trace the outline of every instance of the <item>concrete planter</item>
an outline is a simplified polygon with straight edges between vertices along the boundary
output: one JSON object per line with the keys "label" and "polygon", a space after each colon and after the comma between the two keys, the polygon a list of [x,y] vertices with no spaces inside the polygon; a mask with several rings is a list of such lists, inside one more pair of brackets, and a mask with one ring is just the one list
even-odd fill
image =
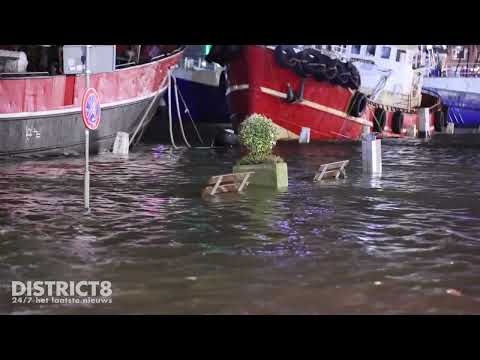
{"label": "concrete planter", "polygon": [[282,162],[274,163],[269,162],[267,163],[251,165],[236,165],[232,168],[234,173],[241,172],[248,172],[252,171],[256,173],[249,179],[250,186],[257,186],[268,187],[277,189],[286,188],[288,187],[288,170],[286,162]]}

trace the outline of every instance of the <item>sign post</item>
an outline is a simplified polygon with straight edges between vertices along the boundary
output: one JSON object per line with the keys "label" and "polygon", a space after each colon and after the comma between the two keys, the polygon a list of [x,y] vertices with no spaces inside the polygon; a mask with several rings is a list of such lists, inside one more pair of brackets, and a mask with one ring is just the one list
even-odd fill
{"label": "sign post", "polygon": [[86,48],[85,71],[86,77],[86,89],[82,101],[82,116],[85,127],[85,165],[84,188],[84,202],[86,210],[90,208],[90,184],[89,161],[89,130],[96,130],[100,124],[101,116],[101,109],[98,95],[94,88],[90,88],[89,50],[91,45],[87,45]]}
{"label": "sign post", "polygon": [[[89,130],[86,126],[85,133],[85,165],[84,192],[84,200],[85,208],[88,209],[90,208],[90,184],[89,161]],[[90,68],[89,70],[90,47],[91,46],[87,45],[85,55],[86,53],[85,66],[86,91],[88,91],[90,84]],[[83,113],[83,107],[82,109],[82,115]],[[85,123],[85,116],[84,121]]]}

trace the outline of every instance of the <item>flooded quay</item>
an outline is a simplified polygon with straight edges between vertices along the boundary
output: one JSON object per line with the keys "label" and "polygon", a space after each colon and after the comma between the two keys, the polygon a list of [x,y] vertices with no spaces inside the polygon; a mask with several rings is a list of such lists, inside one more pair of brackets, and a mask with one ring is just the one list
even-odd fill
{"label": "flooded quay", "polygon": [[[91,157],[91,212],[83,210],[83,177],[84,161],[82,157],[1,161],[0,169],[0,313],[5,314],[474,314],[480,313],[480,154],[473,148],[445,148],[424,146],[421,140],[402,141],[390,140],[383,143],[383,173],[380,179],[362,175],[361,144],[279,143],[274,152],[287,161],[289,170],[289,190],[277,191],[249,187],[243,194],[229,194],[209,200],[202,199],[199,193],[210,175],[229,173],[240,156],[238,150],[174,149],[166,144],[152,151],[156,144],[142,144],[126,159],[106,154]],[[13,280],[109,280],[112,285],[112,302],[108,304],[12,304],[10,285]],[[330,183],[313,183],[312,178],[319,164],[350,158],[346,179]]]}

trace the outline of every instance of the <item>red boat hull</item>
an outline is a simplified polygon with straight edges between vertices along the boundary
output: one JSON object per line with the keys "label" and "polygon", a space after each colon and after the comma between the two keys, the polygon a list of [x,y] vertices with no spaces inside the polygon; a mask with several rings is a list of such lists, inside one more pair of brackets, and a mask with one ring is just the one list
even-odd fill
{"label": "red boat hull", "polygon": [[[394,113],[400,109],[396,110],[394,109],[390,110],[386,109],[386,119],[385,126],[379,137],[387,138],[390,137],[400,138],[403,137],[409,137],[413,136],[408,134],[408,131],[414,124],[418,132],[421,129],[419,116],[417,112],[411,112],[403,111],[403,126],[399,134],[393,131],[393,123]],[[429,123],[428,127],[430,136],[435,133],[434,120],[435,119],[434,112],[437,106],[434,106],[429,109],[430,113],[429,118]],[[369,104],[365,112],[364,116],[372,122],[373,125],[375,119],[375,111],[376,107]],[[425,134],[419,134],[423,136]],[[374,131],[373,128],[370,130]]]}
{"label": "red boat hull", "polygon": [[[85,88],[85,78],[81,75],[59,75],[34,78],[13,78],[0,80],[0,151],[0,157],[29,153],[58,154],[83,152],[85,147],[84,132],[85,127],[82,120],[80,104]],[[94,87],[99,95],[102,111],[102,121],[98,129],[90,133],[90,151],[94,153],[111,149],[117,132],[126,132],[132,135],[140,123],[147,124],[157,109],[161,95],[166,90],[168,83],[168,70],[180,60],[184,51],[179,51],[160,60],[107,73],[91,74],[90,86]]]}
{"label": "red boat hull", "polygon": [[241,53],[227,64],[227,78],[228,83],[227,98],[234,128],[249,115],[256,113],[260,113],[271,119],[281,130],[280,139],[298,139],[302,127],[310,128],[310,140],[358,140],[362,133],[363,126],[372,126],[371,122],[365,119],[348,116],[347,111],[355,92],[351,90],[324,81],[320,82],[312,78],[305,79],[303,101],[299,103],[289,103],[285,100],[289,84],[297,93],[301,85],[301,78],[290,69],[284,68],[278,65],[271,49],[265,47],[248,45],[241,48]]}

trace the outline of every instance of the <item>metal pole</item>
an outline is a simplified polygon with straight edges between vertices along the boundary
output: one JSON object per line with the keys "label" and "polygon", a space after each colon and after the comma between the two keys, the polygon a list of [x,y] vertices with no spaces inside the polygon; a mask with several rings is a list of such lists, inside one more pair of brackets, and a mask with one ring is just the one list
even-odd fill
{"label": "metal pole", "polygon": [[[90,183],[89,160],[89,132],[88,127],[85,131],[85,166],[84,189],[84,200],[85,208],[88,209],[90,208]],[[90,85],[90,70],[89,66],[90,56],[90,45],[86,45],[86,59],[85,68],[86,80],[85,85],[86,83],[86,89],[88,89]]]}

